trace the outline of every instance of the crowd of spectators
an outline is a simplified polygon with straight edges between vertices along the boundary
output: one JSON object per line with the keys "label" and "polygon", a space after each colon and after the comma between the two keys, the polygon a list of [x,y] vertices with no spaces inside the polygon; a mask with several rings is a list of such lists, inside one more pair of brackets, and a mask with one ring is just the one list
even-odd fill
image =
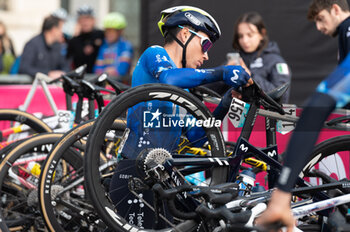
{"label": "crowd of spectators", "polygon": [[[84,64],[87,64],[87,73],[93,74],[94,73],[99,74],[106,71],[112,78],[128,81],[127,77],[129,76],[133,52],[131,43],[122,35],[123,31],[126,26],[126,19],[122,14],[115,12],[108,14],[104,20],[104,31],[96,28],[94,10],[91,6],[83,5],[77,11],[75,27],[73,36],[69,36],[63,33],[63,27],[67,18],[67,12],[63,9],[59,9],[48,16],[44,18],[40,33],[29,40],[25,45],[23,51],[20,55],[16,56],[11,39],[7,35],[5,25],[0,21],[0,74],[25,74],[34,78],[37,72],[45,73],[52,78],[58,78],[60,75]],[[106,27],[106,23],[112,26]]]}
{"label": "crowd of spectators", "polygon": [[[46,74],[53,79],[68,71],[85,64],[87,65],[87,73],[92,74],[107,73],[111,78],[130,84],[131,66],[134,53],[132,44],[124,35],[124,30],[128,24],[122,13],[112,12],[106,15],[103,20],[103,30],[97,28],[94,10],[90,5],[83,5],[77,10],[73,35],[68,36],[63,31],[63,27],[67,20],[68,16],[67,12],[62,8],[55,11],[44,19],[40,33],[29,40],[25,45],[22,53],[16,57],[11,40],[7,35],[5,25],[0,22],[0,74],[25,74],[34,78],[37,72]],[[277,43],[268,41],[267,31],[261,17],[258,13],[252,12],[241,16],[234,27],[233,49],[240,54],[241,62],[235,64],[230,61],[229,65],[240,65],[250,72],[266,92],[277,87],[282,83],[289,82],[291,77],[289,67],[280,55]],[[223,83],[212,88],[222,94],[229,88]],[[287,95],[283,102],[289,101]]]}

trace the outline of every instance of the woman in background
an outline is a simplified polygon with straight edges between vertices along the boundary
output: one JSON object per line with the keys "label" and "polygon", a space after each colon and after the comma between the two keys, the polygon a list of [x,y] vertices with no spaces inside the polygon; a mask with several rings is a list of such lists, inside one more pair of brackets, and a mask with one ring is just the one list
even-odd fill
{"label": "woman in background", "polygon": [[[277,43],[269,40],[266,27],[260,14],[253,12],[248,12],[240,16],[234,26],[234,33],[232,46],[236,53],[237,51],[241,58],[239,61],[235,60],[230,60],[231,55],[228,55],[228,65],[241,65],[246,68],[246,70],[250,72],[254,81],[258,83],[265,92],[270,91],[283,84],[291,81],[291,73],[289,68],[285,61],[282,57]],[[282,99],[282,103],[287,103],[289,98],[289,89]]]}

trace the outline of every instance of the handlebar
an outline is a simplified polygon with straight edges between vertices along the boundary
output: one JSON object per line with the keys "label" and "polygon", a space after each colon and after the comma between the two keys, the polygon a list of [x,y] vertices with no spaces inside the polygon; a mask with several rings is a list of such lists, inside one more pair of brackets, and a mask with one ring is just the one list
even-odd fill
{"label": "handlebar", "polygon": [[62,75],[61,76],[61,77],[56,78],[49,81],[48,84],[52,84],[57,82],[63,79],[63,76],[69,77],[71,79],[75,80],[79,80],[83,79],[84,76],[86,71],[87,65],[85,64],[81,66],[80,66],[74,70],[73,70]]}
{"label": "handlebar", "polygon": [[257,82],[254,82],[253,84],[248,87],[246,87],[242,88],[242,98],[246,101],[257,101],[261,103],[264,107],[264,108],[273,110],[283,115],[285,114],[285,112],[281,104],[278,103],[267,94],[263,91]]}

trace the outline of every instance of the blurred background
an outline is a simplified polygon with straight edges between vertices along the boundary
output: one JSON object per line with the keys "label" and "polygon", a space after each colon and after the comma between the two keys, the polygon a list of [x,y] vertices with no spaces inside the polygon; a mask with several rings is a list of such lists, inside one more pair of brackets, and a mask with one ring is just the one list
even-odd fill
{"label": "blurred background", "polygon": [[32,37],[40,32],[42,21],[44,17],[61,7],[67,10],[69,17],[64,26],[64,33],[73,35],[76,16],[76,10],[83,4],[91,5],[95,10],[97,25],[101,29],[103,17],[109,12],[118,11],[124,14],[128,23],[125,33],[126,37],[132,42],[135,52],[134,65],[142,52],[149,46],[155,44],[162,45],[163,41],[157,26],[161,10],[175,5],[190,5],[202,8],[210,13],[218,22],[222,31],[222,36],[209,53],[209,61],[205,62],[204,68],[222,65],[225,61],[226,53],[232,51],[233,26],[239,15],[248,11],[257,11],[263,16],[270,40],[277,41],[281,50],[282,55],[290,66],[292,71],[292,81],[290,102],[300,106],[321,80],[329,74],[337,65],[337,38],[330,38],[317,31],[314,23],[307,20],[306,15],[310,0],[295,0],[291,1],[285,0],[236,0],[232,1],[216,0],[176,0],[172,1],[164,0],[42,0],[0,0],[0,20],[6,24],[9,35],[13,41],[17,55],[21,53],[25,43]]}

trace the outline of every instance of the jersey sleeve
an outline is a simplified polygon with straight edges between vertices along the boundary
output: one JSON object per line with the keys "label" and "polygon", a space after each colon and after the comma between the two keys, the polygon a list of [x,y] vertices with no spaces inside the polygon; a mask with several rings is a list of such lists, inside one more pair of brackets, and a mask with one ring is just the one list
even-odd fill
{"label": "jersey sleeve", "polygon": [[176,68],[174,63],[170,59],[168,55],[165,50],[161,47],[157,46],[153,46],[145,51],[146,68],[147,68],[152,76],[159,80],[159,82],[176,86],[183,88],[191,88],[203,84],[209,83],[215,81],[221,80],[223,75],[223,68],[219,67],[211,69],[204,69],[182,68]]}

